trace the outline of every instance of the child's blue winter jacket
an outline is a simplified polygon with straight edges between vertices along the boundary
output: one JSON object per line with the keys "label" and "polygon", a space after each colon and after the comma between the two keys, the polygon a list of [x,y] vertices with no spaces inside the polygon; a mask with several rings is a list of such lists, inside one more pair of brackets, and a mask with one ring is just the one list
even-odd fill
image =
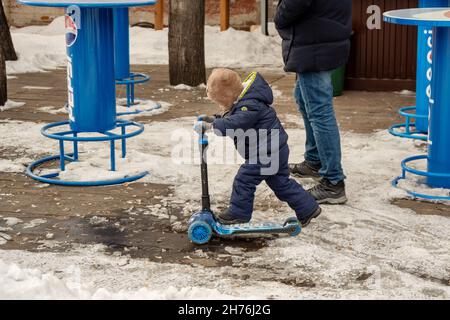
{"label": "child's blue winter jacket", "polygon": [[[317,211],[318,205],[314,198],[308,193],[294,180],[290,179],[288,164],[289,157],[288,136],[271,105],[273,101],[272,89],[259,73],[252,73],[244,83],[245,88],[239,99],[228,113],[212,122],[216,134],[229,136],[233,138],[239,152],[247,161],[241,166],[235,178],[230,203],[229,212],[238,219],[251,220],[256,187],[264,180],[279,199],[288,203],[295,212],[298,218],[302,220]],[[257,138],[253,137],[256,132]]]}

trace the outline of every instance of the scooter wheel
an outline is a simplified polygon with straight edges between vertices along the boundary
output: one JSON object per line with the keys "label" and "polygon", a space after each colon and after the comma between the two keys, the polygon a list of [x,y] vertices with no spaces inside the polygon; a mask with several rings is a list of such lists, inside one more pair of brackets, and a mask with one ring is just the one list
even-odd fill
{"label": "scooter wheel", "polygon": [[300,224],[297,218],[293,217],[289,218],[284,222],[284,227],[289,228],[289,235],[293,237],[294,237],[300,234],[302,229],[301,228]]}
{"label": "scooter wheel", "polygon": [[212,236],[212,230],[211,226],[207,223],[203,221],[196,221],[191,224],[188,230],[188,236],[190,240],[191,241],[196,244],[199,245],[205,244],[209,242]]}
{"label": "scooter wheel", "polygon": [[299,224],[299,222],[297,218],[295,217],[291,217],[287,219],[286,219],[284,223],[284,227],[285,226],[293,224]]}
{"label": "scooter wheel", "polygon": [[299,235],[300,234],[302,229],[301,228],[299,224],[298,223],[295,225],[293,225],[289,228],[293,229],[289,232],[289,234],[291,237],[295,237]]}

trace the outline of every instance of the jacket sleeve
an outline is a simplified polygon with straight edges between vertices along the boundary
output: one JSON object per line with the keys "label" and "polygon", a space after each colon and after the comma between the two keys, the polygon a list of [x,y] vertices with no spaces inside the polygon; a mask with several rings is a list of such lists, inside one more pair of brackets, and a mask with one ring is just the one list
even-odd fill
{"label": "jacket sleeve", "polygon": [[228,130],[234,130],[241,129],[245,131],[254,127],[259,118],[259,108],[256,107],[246,106],[241,107],[234,113],[232,115],[221,118],[216,119],[213,123],[213,128],[216,132],[218,134],[225,136]]}
{"label": "jacket sleeve", "polygon": [[274,19],[275,24],[278,29],[284,29],[289,27],[296,23],[300,18],[307,10],[311,5],[313,0],[280,0],[276,12]]}

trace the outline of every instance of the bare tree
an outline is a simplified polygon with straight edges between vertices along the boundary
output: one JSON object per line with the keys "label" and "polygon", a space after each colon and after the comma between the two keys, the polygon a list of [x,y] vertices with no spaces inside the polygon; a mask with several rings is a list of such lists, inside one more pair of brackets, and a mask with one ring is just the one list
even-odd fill
{"label": "bare tree", "polygon": [[10,61],[15,61],[18,59],[14,48],[9,28],[3,6],[2,1],[0,0],[0,46],[3,50],[5,56],[5,60]]}
{"label": "bare tree", "polygon": [[3,51],[0,47],[0,106],[4,106],[7,100],[7,81],[6,70],[5,61]]}
{"label": "bare tree", "polygon": [[184,84],[195,86],[206,82],[204,33],[205,15],[205,0],[170,0],[169,35],[169,58],[170,80],[171,85]]}

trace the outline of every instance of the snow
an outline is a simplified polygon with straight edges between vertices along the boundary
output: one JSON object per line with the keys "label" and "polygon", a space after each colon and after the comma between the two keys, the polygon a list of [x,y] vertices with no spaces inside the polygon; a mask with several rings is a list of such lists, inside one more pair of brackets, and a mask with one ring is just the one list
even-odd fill
{"label": "snow", "polygon": [[25,103],[21,102],[17,102],[10,100],[8,100],[4,106],[0,106],[0,112],[12,109],[21,107],[25,105]]}
{"label": "snow", "polygon": [[[11,173],[16,172],[22,172],[25,170],[25,166],[22,164],[20,164],[24,162],[20,160],[19,161],[15,160],[16,161],[5,159],[0,159],[0,167],[2,172],[7,172]],[[27,162],[30,159],[26,159]]]}
{"label": "snow", "polygon": [[206,85],[204,84],[202,84],[196,87],[194,87],[184,84],[180,84],[178,85],[170,87],[176,90],[185,90],[189,91],[195,89],[206,89]]}
{"label": "snow", "polygon": [[53,114],[66,114],[68,113],[66,107],[59,107],[61,108],[50,106],[43,106],[45,107],[41,107],[37,108],[38,111]]}
{"label": "snow", "polygon": [[125,113],[134,112],[138,111],[138,114],[133,114],[121,116],[122,119],[126,119],[130,120],[138,116],[152,116],[164,113],[168,111],[172,105],[170,103],[162,101],[156,101],[141,99],[137,99],[134,101],[138,104],[126,108],[126,98],[122,98],[117,100],[117,113]]}
{"label": "snow", "polygon": [[211,290],[200,288],[188,288],[178,289],[172,286],[157,290],[147,287],[143,287],[136,291],[122,290],[116,292],[112,292],[104,288],[93,289],[88,286],[77,284],[76,270],[65,270],[73,273],[71,280],[67,281],[60,279],[53,273],[43,273],[37,269],[22,268],[16,264],[8,264],[0,259],[0,282],[1,286],[0,295],[0,299],[55,299],[59,300],[72,299],[113,299],[115,300],[128,299],[132,300],[137,299],[211,299],[211,297],[216,297],[225,299],[231,297],[226,295],[221,294],[216,290]]}
{"label": "snow", "polygon": [[43,219],[34,219],[24,225],[23,228],[23,229],[27,229],[34,228],[38,226],[47,222],[47,220]]}
{"label": "snow", "polygon": [[53,89],[52,87],[36,86],[24,86],[23,89],[32,90],[49,90]]}
{"label": "snow", "polygon": [[[405,197],[405,192],[392,188],[389,181],[400,173],[400,159],[421,152],[414,141],[396,139],[383,130],[372,134],[343,133],[343,160],[347,176],[348,205],[342,206],[323,206],[325,212],[297,238],[282,237],[269,242],[269,246],[252,253],[228,246],[225,251],[233,262],[233,266],[212,268],[173,264],[162,264],[121,256],[107,255],[97,247],[86,247],[61,253],[29,253],[22,251],[0,251],[0,260],[9,261],[1,266],[0,293],[5,297],[25,298],[30,297],[63,298],[194,298],[198,299],[231,297],[240,298],[390,298],[407,299],[430,298],[450,298],[450,289],[447,282],[450,271],[450,219],[441,216],[419,215],[390,203],[392,199]],[[151,174],[141,181],[174,185],[173,194],[163,199],[162,207],[153,206],[141,212],[131,209],[130,214],[150,214],[167,220],[167,212],[160,209],[169,201],[181,205],[185,219],[199,208],[199,176],[197,137],[191,132],[195,117],[187,117],[146,124],[144,133],[128,141],[129,154],[127,159],[118,161],[119,174],[148,170]],[[211,135],[209,153],[211,190],[214,208],[227,203],[233,179],[241,160],[236,154],[232,141]],[[40,124],[12,121],[0,123],[0,133],[4,147],[14,147],[26,157],[34,159],[39,155],[56,152],[56,144],[40,135]],[[80,145],[82,152],[81,162],[67,166],[66,178],[78,179],[88,176],[95,178],[110,176],[108,146],[89,145]],[[254,215],[255,221],[282,221],[292,214],[289,208],[278,201],[266,186],[261,185],[257,193],[257,205],[263,198],[267,209],[256,208]],[[289,129],[292,162],[303,157],[304,129]],[[80,269],[82,277],[78,284],[81,289],[72,289],[70,276],[57,271],[72,266]],[[184,233],[186,226],[185,221],[170,220],[174,228]],[[297,115],[285,115],[285,122],[301,122]],[[102,217],[96,217],[90,223],[105,223]],[[37,225],[46,221],[34,221],[26,226]],[[312,181],[304,180],[304,187],[312,185]],[[15,279],[16,273],[22,276],[21,281]],[[3,230],[4,234],[10,235],[11,231]]]}
{"label": "snow", "polygon": [[2,219],[6,220],[5,221],[7,226],[10,227],[11,227],[23,222],[22,220],[14,217],[7,217]]}
{"label": "snow", "polygon": [[[241,31],[231,28],[221,33],[218,27],[205,26],[205,50],[207,67],[223,67],[278,66],[282,66],[281,48],[281,39],[275,35],[267,37],[256,31],[252,32]],[[47,26],[35,26],[12,29],[12,37],[19,57],[19,61],[7,61],[7,74],[12,74],[32,72],[39,72],[64,67],[66,63],[66,51],[64,35],[64,17],[59,17]],[[131,64],[168,64],[168,28],[161,31],[133,26],[130,30]]]}
{"label": "snow", "polygon": [[395,92],[402,96],[415,97],[416,95],[417,94],[413,91],[407,90],[402,90],[398,92]]}

